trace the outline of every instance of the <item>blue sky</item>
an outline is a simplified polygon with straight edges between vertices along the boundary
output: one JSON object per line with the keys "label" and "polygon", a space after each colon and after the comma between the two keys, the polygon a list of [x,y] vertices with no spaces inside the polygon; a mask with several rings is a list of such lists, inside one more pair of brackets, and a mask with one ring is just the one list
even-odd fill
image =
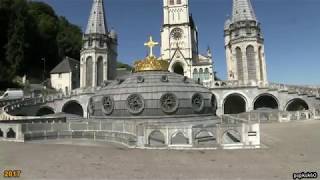
{"label": "blue sky", "polygon": [[[320,50],[320,0],[252,0],[258,20],[261,22],[265,40],[265,47],[269,81],[290,84],[320,84],[320,58],[319,54]],[[143,44],[148,38],[149,35],[153,35],[155,40],[160,41],[160,30],[162,23],[162,0],[105,0],[105,7],[107,15],[107,22],[109,28],[113,27],[118,33],[119,39],[119,60],[126,63],[131,64],[136,60],[145,57],[146,50]],[[199,30],[199,49],[204,54],[208,44],[213,50],[215,66],[215,70],[222,79],[226,79],[226,69],[223,32],[224,22],[226,18],[232,12],[232,0],[189,0],[190,4],[190,8]],[[85,29],[91,7],[92,0],[42,0],[52,6],[56,11],[58,15],[67,17],[71,22]],[[156,54],[159,55],[159,47]]]}

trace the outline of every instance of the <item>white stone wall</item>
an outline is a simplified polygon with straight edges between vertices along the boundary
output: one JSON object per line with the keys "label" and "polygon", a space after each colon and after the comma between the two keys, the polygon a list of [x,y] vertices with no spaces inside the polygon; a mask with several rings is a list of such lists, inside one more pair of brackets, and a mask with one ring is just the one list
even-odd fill
{"label": "white stone wall", "polygon": [[[256,82],[264,82],[264,83],[268,82],[267,75],[267,70],[265,58],[264,48],[264,44],[259,42],[258,42],[256,38],[246,37],[242,33],[242,35],[241,39],[237,40],[233,39],[234,33],[230,33],[232,34],[225,37],[226,57],[228,76],[228,80],[238,80],[239,75],[237,69],[238,69],[237,64],[236,52],[236,48],[240,47],[242,54],[242,63],[243,67],[240,67],[243,69],[244,83],[249,83],[248,70],[248,63],[247,59],[246,52],[247,47],[251,45],[252,46],[254,47],[255,58],[256,70]],[[261,60],[260,62],[259,54],[259,50],[261,47]]]}
{"label": "white stone wall", "polygon": [[[63,90],[61,91],[65,94],[70,93],[70,92],[72,89],[72,74],[71,72],[69,73],[52,74],[51,75],[51,83],[52,87],[58,91]],[[66,88],[67,88],[69,92],[66,92]]]}

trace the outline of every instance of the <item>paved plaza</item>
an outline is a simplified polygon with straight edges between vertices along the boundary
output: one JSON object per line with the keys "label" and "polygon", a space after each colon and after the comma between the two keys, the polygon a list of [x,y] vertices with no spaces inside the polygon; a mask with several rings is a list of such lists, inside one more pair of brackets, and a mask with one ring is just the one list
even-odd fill
{"label": "paved plaza", "polygon": [[320,121],[306,121],[301,122],[266,124],[262,124],[262,138],[264,148],[255,150],[218,150],[202,151],[150,150],[128,149],[119,145],[113,144],[91,143],[84,141],[77,140],[72,142],[68,141],[62,142],[53,141],[39,142],[17,143],[0,142],[0,170],[9,169],[22,169],[21,179],[138,179],[253,179],[292,179],[292,172],[311,171],[315,171],[320,172],[320,143],[319,139],[320,135]]}

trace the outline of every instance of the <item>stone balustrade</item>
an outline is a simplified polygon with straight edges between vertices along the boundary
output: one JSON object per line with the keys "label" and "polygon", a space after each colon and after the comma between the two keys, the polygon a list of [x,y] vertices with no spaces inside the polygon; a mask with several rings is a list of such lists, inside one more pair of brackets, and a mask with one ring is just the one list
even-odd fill
{"label": "stone balustrade", "polygon": [[27,106],[35,105],[40,104],[42,104],[46,102],[44,98],[35,98],[31,99],[26,99],[18,101],[15,102],[10,104],[3,107],[0,115],[0,120],[20,120],[33,119],[37,119],[42,117],[30,116],[14,116],[10,114],[12,112],[20,108]]}
{"label": "stone balustrade", "polygon": [[285,91],[291,93],[296,93],[300,95],[307,95],[309,96],[320,97],[320,88],[315,88],[311,87],[303,86],[287,85],[283,84],[270,83],[269,86],[272,89],[276,89],[280,91]]}
{"label": "stone balustrade", "polygon": [[223,115],[222,118],[223,122],[226,122],[230,124],[234,123],[249,122],[259,122],[263,123],[268,122],[284,122],[300,120],[309,120],[313,119],[316,120],[320,120],[320,109],[311,109],[313,110],[297,111],[291,111],[293,112],[285,111],[274,111],[248,112],[239,114],[231,115]]}
{"label": "stone balustrade", "polygon": [[213,82],[209,82],[202,84],[206,87],[211,88],[226,88],[243,87],[257,87],[266,88],[268,87],[268,83],[262,82],[251,81],[246,83],[238,81],[215,81]]}
{"label": "stone balustrade", "polygon": [[280,91],[282,91],[290,93],[296,93],[300,95],[306,95],[308,96],[320,98],[320,88],[311,87],[305,86],[299,86],[282,84],[272,83],[257,82],[253,81],[251,82],[245,83],[238,81],[216,81],[212,82],[205,82],[202,84],[206,87],[211,88],[226,88],[245,87],[255,87],[272,89]]}
{"label": "stone balustrade", "polygon": [[25,99],[20,98],[22,99],[18,99],[6,100],[0,100],[0,107],[2,107],[12,104],[20,102],[24,100]]}

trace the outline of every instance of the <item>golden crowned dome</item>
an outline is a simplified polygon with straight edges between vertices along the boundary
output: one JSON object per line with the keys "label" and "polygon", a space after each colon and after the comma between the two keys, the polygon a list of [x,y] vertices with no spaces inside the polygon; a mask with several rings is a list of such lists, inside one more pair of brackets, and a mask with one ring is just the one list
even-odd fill
{"label": "golden crowned dome", "polygon": [[169,64],[167,61],[163,60],[158,60],[153,54],[153,47],[157,45],[158,45],[158,43],[153,41],[151,35],[148,43],[143,44],[148,47],[149,47],[150,51],[149,55],[143,60],[137,61],[134,64],[134,72],[138,72],[153,71],[168,71],[169,65]]}

